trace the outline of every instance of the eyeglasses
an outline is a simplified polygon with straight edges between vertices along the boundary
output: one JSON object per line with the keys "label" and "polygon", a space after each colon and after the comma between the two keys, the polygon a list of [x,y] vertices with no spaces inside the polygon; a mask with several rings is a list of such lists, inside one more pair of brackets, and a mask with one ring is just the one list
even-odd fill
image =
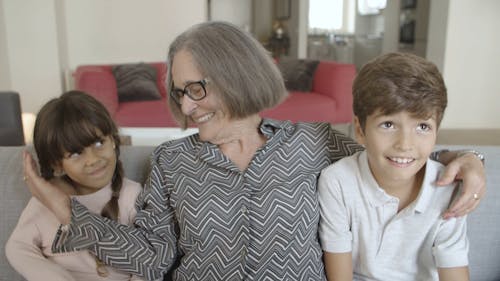
{"label": "eyeglasses", "polygon": [[195,101],[197,101],[201,100],[206,97],[206,90],[205,86],[209,83],[209,78],[205,78],[201,80],[188,83],[183,89],[172,87],[170,94],[171,97],[176,103],[181,104],[181,98],[185,95],[186,95],[191,99]]}

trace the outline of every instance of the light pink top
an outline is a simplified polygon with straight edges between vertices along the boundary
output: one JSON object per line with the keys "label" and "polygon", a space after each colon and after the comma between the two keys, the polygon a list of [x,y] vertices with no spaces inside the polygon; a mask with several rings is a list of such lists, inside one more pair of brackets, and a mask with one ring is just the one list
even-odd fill
{"label": "light pink top", "polygon": [[[106,267],[110,275],[105,278],[98,275],[96,269],[96,259],[87,251],[81,251],[58,254],[52,253],[51,248],[54,237],[60,224],[50,210],[33,197],[22,212],[17,225],[6,244],[6,255],[13,268],[29,281],[39,280],[64,281],[73,280],[77,281],[114,280],[142,280],[129,274],[118,271],[110,267]],[[142,188],[139,184],[128,179],[124,179],[118,202],[119,206],[119,221],[123,224],[132,224],[136,212],[134,207],[135,201]],[[99,213],[111,197],[111,186],[109,185],[94,193],[74,197],[92,212]]]}

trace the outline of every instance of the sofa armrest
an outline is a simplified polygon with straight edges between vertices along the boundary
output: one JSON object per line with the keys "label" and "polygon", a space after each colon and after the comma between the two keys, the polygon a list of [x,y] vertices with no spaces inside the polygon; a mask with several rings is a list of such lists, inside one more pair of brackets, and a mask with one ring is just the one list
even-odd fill
{"label": "sofa armrest", "polygon": [[337,113],[335,123],[345,123],[352,122],[353,113],[352,104],[353,100],[352,93],[352,84],[356,74],[356,69],[354,64],[346,64],[329,61],[320,61],[314,75],[312,91],[324,95],[328,96],[334,99],[336,103],[336,108],[331,110],[336,110]]}
{"label": "sofa armrest", "polygon": [[115,78],[111,72],[105,69],[82,66],[84,67],[78,67],[74,74],[75,88],[77,90],[83,91],[91,95],[101,102],[107,109],[112,117],[115,115],[119,105],[116,82]]}

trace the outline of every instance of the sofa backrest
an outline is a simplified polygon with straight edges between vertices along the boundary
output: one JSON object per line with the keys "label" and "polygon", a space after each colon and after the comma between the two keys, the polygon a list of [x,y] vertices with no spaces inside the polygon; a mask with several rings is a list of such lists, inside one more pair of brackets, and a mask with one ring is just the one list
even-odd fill
{"label": "sofa backrest", "polygon": [[[482,199],[479,207],[468,216],[468,234],[470,242],[470,251],[469,256],[471,280],[478,281],[489,281],[500,280],[500,229],[498,225],[500,218],[500,146],[479,146],[473,147],[469,146],[466,148],[474,148],[484,153],[486,158],[485,164],[487,177],[487,195]],[[10,266],[5,257],[5,244],[21,213],[30,197],[28,190],[22,179],[22,152],[25,147],[0,147],[0,274],[0,280],[19,281],[23,280]],[[121,151],[121,156],[126,176],[131,179],[141,182],[145,180],[149,170],[149,157],[154,148],[150,146],[122,146]],[[441,146],[438,148],[445,148],[454,150],[465,148],[464,146]]]}
{"label": "sofa backrest", "polygon": [[352,121],[353,111],[352,105],[353,101],[352,90],[352,84],[356,75],[356,69],[354,64],[348,64],[331,61],[320,61],[316,69],[313,81],[312,91],[318,93],[332,97],[336,102],[335,108],[333,109],[341,119],[336,120],[336,123],[348,123]]}
{"label": "sofa backrest", "polygon": [[[89,79],[85,76],[93,74],[91,73],[98,73],[102,74],[103,72],[108,73],[112,75],[112,67],[119,64],[103,64],[101,65],[81,65],[77,67],[73,74],[75,85],[74,84],[75,89],[91,89],[96,87],[95,83],[99,83],[94,79],[96,78]],[[147,62],[156,69],[157,73],[157,86],[162,97],[166,97],[167,92],[165,83],[166,81],[167,67],[165,62]],[[111,78],[114,78],[114,76],[107,76]],[[92,83],[92,85],[88,85],[87,83]]]}

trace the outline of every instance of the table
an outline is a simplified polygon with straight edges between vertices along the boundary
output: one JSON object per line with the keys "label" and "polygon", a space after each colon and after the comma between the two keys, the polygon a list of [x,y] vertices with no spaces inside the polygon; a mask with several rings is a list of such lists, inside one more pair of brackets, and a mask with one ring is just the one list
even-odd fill
{"label": "table", "polygon": [[198,132],[198,128],[190,128],[183,130],[179,128],[161,127],[120,127],[119,132],[121,139],[125,141],[124,145],[145,146],[156,146],[166,141],[180,138],[191,135]]}

